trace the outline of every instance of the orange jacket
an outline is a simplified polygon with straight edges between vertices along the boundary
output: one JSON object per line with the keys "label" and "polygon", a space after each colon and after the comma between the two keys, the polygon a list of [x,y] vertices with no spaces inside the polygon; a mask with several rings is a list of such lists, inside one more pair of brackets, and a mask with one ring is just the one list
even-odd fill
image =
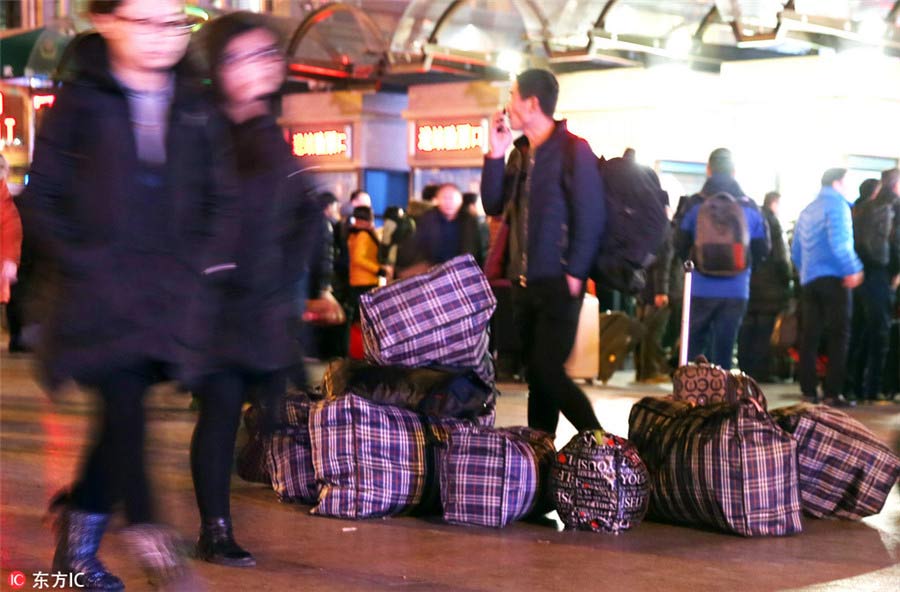
{"label": "orange jacket", "polygon": [[14,262],[18,265],[20,261],[22,238],[22,227],[21,220],[5,180],[0,180],[0,262],[9,260]]}
{"label": "orange jacket", "polygon": [[373,286],[378,284],[378,272],[381,267],[378,261],[379,244],[371,231],[363,230],[352,230],[348,236],[349,266],[349,282],[351,287]]}

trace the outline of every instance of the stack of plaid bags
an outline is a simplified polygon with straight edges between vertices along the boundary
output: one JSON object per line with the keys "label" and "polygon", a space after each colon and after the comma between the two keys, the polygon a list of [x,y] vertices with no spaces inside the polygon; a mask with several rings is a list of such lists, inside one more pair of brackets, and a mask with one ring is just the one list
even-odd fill
{"label": "stack of plaid bags", "polygon": [[[684,386],[693,382],[676,380],[676,394],[665,398],[646,397],[633,406],[629,421],[629,439],[635,444],[648,469],[652,486],[648,517],[658,521],[704,527],[745,536],[779,536],[802,532],[801,516],[804,512],[811,516],[856,519],[879,513],[900,474],[900,459],[861,424],[844,413],[822,405],[802,405],[768,412],[765,397],[751,378],[736,373],[717,380],[708,375],[696,385],[721,384],[721,394],[699,397]],[[728,374],[720,368],[709,365],[698,371]],[[732,382],[747,388],[727,388]]]}
{"label": "stack of plaid bags", "polygon": [[310,504],[315,515],[357,519],[407,514],[428,515],[441,513],[447,522],[499,527],[535,511],[549,512],[546,478],[555,452],[551,436],[525,428],[493,429],[496,392],[492,359],[488,351],[488,327],[496,302],[486,278],[471,256],[458,257],[423,274],[366,293],[361,299],[361,315],[366,361],[339,361],[329,366],[323,381],[323,397],[316,401],[303,394],[286,398],[286,426],[271,438],[264,458],[272,486],[282,501]]}

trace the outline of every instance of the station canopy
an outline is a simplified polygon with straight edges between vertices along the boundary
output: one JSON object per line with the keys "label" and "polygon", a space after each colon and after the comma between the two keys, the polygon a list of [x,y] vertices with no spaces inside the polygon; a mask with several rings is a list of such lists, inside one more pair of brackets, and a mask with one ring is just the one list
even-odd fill
{"label": "station canopy", "polygon": [[[726,61],[818,54],[862,47],[900,58],[900,0],[348,0],[344,2],[308,0],[300,19],[272,19],[284,33],[292,80],[332,87],[379,84],[404,86],[422,82],[481,78],[502,79],[526,66],[548,67],[558,72],[677,62],[699,69],[716,70]],[[24,81],[27,86],[45,85],[67,41],[90,25],[78,19],[69,19],[35,31],[9,31],[0,33],[0,72],[5,82]],[[220,11],[188,5],[205,21]]]}
{"label": "station canopy", "polygon": [[540,66],[562,71],[681,62],[699,69],[716,70],[725,61],[819,54],[866,46],[900,58],[900,0],[379,0],[359,0],[344,2],[315,2],[292,36],[287,50],[294,77],[350,83],[374,82],[405,84],[445,78],[505,78],[522,67]]}

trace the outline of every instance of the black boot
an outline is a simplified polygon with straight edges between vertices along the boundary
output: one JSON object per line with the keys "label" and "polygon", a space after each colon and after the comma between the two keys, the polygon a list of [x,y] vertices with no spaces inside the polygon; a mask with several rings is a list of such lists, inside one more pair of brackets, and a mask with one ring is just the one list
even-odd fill
{"label": "black boot", "polygon": [[203,520],[198,540],[195,549],[195,557],[211,563],[234,567],[252,567],[256,565],[254,557],[247,551],[238,545],[234,539],[232,529],[232,524],[230,518],[217,518],[213,519]]}
{"label": "black boot", "polygon": [[119,591],[125,588],[123,582],[117,577],[109,572],[96,556],[101,540],[109,520],[109,514],[93,514],[65,508],[57,523],[57,546],[53,561],[53,572],[83,574],[79,580],[83,585],[83,589],[98,591]]}

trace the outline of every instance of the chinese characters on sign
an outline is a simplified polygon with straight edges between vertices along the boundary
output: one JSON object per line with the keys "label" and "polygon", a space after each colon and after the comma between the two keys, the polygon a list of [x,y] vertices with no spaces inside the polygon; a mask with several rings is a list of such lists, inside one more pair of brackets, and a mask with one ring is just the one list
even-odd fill
{"label": "chinese characters on sign", "polygon": [[465,123],[438,125],[418,125],[416,129],[416,151],[428,153],[433,152],[454,151],[485,150],[487,139],[486,121],[478,124]]}
{"label": "chinese characters on sign", "polygon": [[340,157],[349,158],[351,154],[351,128],[348,126],[342,129],[335,129],[300,131],[296,131],[291,134],[291,141],[293,153],[297,156],[320,157]]}

